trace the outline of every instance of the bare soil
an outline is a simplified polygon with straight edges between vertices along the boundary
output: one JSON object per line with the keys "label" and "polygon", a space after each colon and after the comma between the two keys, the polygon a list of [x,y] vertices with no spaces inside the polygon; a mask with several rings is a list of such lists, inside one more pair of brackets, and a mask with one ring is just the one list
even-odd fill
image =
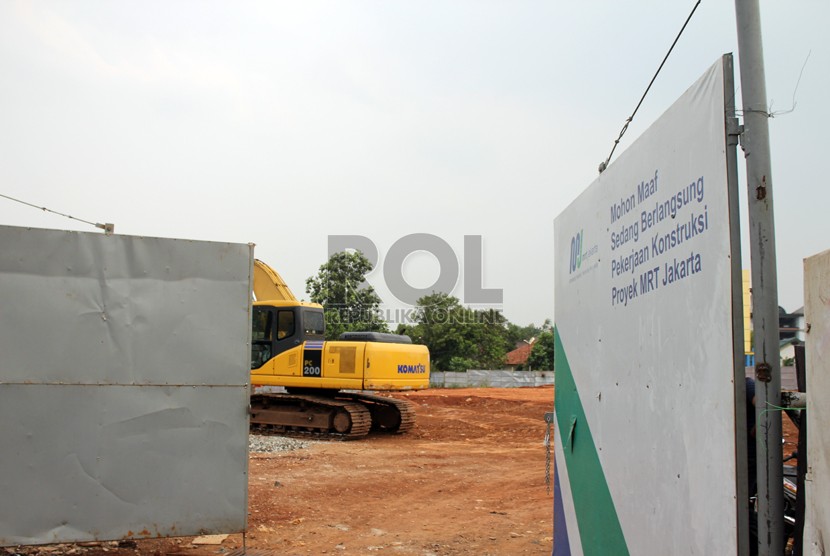
{"label": "bare soil", "polygon": [[[251,454],[249,460],[249,517],[245,545],[249,555],[382,554],[431,556],[550,555],[552,550],[552,497],[545,484],[544,413],[553,410],[553,387],[505,389],[438,389],[395,395],[413,401],[417,407],[417,424],[413,431],[405,435],[370,434],[365,440],[315,442],[305,449],[271,454]],[[238,553],[243,546],[242,534],[233,534],[218,545],[195,545],[193,537],[102,543],[4,549],[9,553],[33,555],[75,554],[83,556],[202,556]],[[785,456],[794,449],[797,434],[790,420],[784,417]]]}
{"label": "bare soil", "polygon": [[[553,387],[504,389],[436,389],[395,395],[413,401],[417,407],[416,429],[405,435],[371,434],[363,440],[344,442],[316,442],[306,449],[270,454],[251,454],[249,462],[249,518],[245,544],[250,554],[298,555],[313,554],[392,554],[430,556],[459,555],[550,555],[552,550],[552,497],[545,484],[544,413],[553,410]],[[234,534],[217,545],[195,545],[192,537],[110,543],[29,548],[24,553],[132,556],[136,554],[196,556],[227,554],[242,548],[242,534]]]}

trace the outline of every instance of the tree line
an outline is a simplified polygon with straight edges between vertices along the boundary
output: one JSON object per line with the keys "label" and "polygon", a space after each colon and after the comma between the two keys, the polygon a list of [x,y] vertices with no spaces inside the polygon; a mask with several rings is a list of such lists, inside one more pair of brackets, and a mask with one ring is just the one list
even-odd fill
{"label": "tree line", "polygon": [[[522,366],[523,370],[552,370],[554,365],[554,344],[552,327],[549,318],[540,326],[531,325],[521,326],[509,322],[499,311],[473,309],[463,306],[457,298],[445,293],[435,292],[419,299],[410,324],[399,324],[394,332],[410,336],[414,342],[423,344],[429,347],[433,371],[464,371],[470,369],[504,369],[506,354],[522,342],[535,338],[527,363]],[[381,300],[372,286],[366,283],[365,276],[372,268],[371,264],[359,251],[334,253],[319,269],[317,274],[306,281],[306,289],[311,301],[323,305],[326,319],[326,339],[337,339],[343,332],[352,331],[391,332],[380,309]]]}

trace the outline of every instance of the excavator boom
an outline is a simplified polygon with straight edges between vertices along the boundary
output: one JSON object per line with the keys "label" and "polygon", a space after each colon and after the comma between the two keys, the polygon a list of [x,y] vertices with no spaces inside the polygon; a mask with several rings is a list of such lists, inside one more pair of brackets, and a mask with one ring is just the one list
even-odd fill
{"label": "excavator boom", "polygon": [[254,295],[258,301],[263,301],[267,300],[276,301],[298,301],[278,272],[265,263],[260,260],[256,259],[254,263],[254,278],[253,283]]}

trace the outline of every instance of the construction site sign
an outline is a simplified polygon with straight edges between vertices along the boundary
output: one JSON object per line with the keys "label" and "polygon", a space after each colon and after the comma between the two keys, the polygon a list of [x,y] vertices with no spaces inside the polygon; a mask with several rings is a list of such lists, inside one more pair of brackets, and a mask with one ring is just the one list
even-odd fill
{"label": "construction site sign", "polygon": [[733,285],[741,281],[732,264],[734,238],[730,228],[725,107],[727,83],[731,83],[731,57],[724,57],[705,72],[665,113],[555,220],[555,513],[554,524],[555,554],[730,554],[738,549],[738,521],[735,362],[733,330]]}

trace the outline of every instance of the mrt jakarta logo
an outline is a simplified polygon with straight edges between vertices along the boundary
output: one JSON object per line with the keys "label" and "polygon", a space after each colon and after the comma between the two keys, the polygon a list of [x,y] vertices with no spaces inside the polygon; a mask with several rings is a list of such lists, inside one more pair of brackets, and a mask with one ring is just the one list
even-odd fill
{"label": "mrt jakarta logo", "polygon": [[585,240],[584,230],[579,230],[581,231],[571,238],[570,245],[569,274],[579,271],[585,262],[598,252],[598,244],[593,245],[587,249],[584,248]]}
{"label": "mrt jakarta logo", "polygon": [[[397,240],[388,250],[382,264],[384,282],[391,294],[400,301],[414,307],[420,298],[436,292],[452,293],[458,284],[460,271],[463,267],[463,302],[469,304],[503,304],[503,290],[499,288],[483,288],[483,260],[482,237],[475,235],[464,235],[463,255],[460,259],[448,242],[433,234],[417,233],[405,236]],[[437,260],[439,267],[439,275],[433,284],[423,288],[417,288],[410,284],[404,275],[404,261],[411,255],[419,252],[427,252]],[[329,235],[328,240],[328,256],[347,250],[359,250],[376,269],[379,264],[379,251],[374,242],[367,237],[359,235]]]}

